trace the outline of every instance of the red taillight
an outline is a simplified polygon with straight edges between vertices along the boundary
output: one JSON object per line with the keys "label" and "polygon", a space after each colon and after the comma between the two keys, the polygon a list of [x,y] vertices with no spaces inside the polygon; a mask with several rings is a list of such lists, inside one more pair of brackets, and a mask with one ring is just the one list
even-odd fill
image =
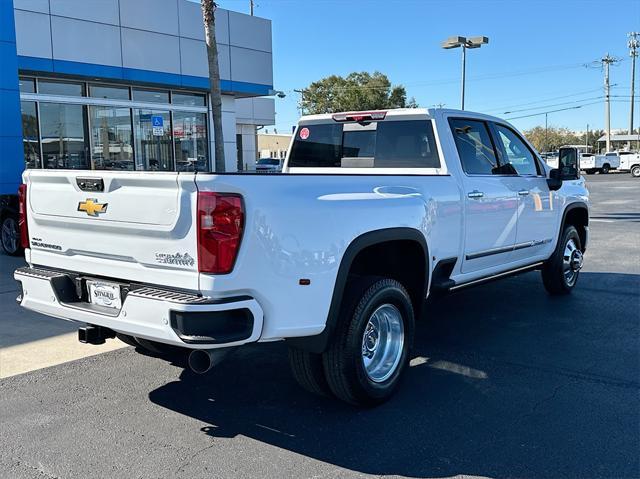
{"label": "red taillight", "polygon": [[232,271],[238,252],[243,231],[244,221],[244,214],[242,196],[234,194],[209,192],[198,192],[198,213],[197,217],[198,225],[198,270],[205,273],[224,274]]}
{"label": "red taillight", "polygon": [[18,189],[19,211],[19,219],[18,223],[19,227],[21,243],[22,248],[29,248],[29,239],[27,219],[27,184],[20,184]]}

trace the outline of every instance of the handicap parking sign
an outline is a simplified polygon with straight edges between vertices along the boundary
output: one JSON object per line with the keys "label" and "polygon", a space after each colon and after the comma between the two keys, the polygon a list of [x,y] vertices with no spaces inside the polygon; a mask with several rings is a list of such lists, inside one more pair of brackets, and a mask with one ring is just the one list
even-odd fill
{"label": "handicap parking sign", "polygon": [[152,122],[153,136],[163,136],[164,134],[163,121],[163,117],[161,116],[152,116],[151,119]]}

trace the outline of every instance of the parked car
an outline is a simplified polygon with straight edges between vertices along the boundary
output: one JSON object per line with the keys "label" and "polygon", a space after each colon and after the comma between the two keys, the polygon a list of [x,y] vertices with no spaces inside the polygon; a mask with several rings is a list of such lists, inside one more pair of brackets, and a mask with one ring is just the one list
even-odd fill
{"label": "parked car", "polygon": [[619,152],[620,160],[620,165],[618,169],[625,172],[630,172],[633,177],[640,178],[640,153],[636,152]]}
{"label": "parked car", "polygon": [[27,170],[23,176],[25,256],[29,266],[14,271],[23,291],[17,300],[27,309],[81,323],[79,339],[97,344],[117,335],[128,343],[158,351],[177,346],[189,352],[189,366],[196,372],[206,372],[234,347],[256,342],[287,341],[293,377],[308,391],[333,396],[355,405],[375,405],[389,398],[397,389],[411,357],[415,321],[426,309],[425,299],[526,271],[540,270],[545,288],[552,295],[569,294],[577,284],[588,239],[588,193],[572,150],[560,150],[560,169],[549,169],[522,135],[505,120],[467,111],[432,109],[405,109],[309,116],[300,119],[282,174],[272,176],[200,173],[45,170]]}
{"label": "parked car", "polygon": [[274,173],[282,171],[282,165],[284,161],[283,159],[273,158],[260,158],[256,163],[256,171],[264,173]]}
{"label": "parked car", "polygon": [[580,168],[588,174],[593,174],[597,172],[602,174],[606,174],[613,170],[617,169],[620,165],[620,158],[617,152],[609,152],[602,155],[596,155],[589,153],[582,153],[580,160]]}
{"label": "parked car", "polygon": [[0,241],[2,248],[6,254],[13,255],[21,255],[23,251],[21,244],[19,226],[19,203],[17,195],[0,195]]}

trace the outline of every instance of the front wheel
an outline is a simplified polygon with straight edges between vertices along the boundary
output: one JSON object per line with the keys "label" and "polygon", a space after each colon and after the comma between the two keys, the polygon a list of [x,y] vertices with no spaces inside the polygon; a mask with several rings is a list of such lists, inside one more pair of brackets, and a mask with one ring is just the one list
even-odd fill
{"label": "front wheel", "polygon": [[639,178],[640,176],[640,165],[635,165],[631,168],[630,172],[631,176],[637,178]]}
{"label": "front wheel", "polygon": [[371,406],[379,404],[390,398],[397,388],[403,374],[407,367],[413,342],[415,318],[411,300],[405,288],[398,281],[391,279],[368,278],[364,283],[347,290],[346,307],[342,310],[333,339],[323,357],[324,370],[329,387],[335,396],[348,403],[360,406]]}
{"label": "front wheel", "polygon": [[20,237],[17,220],[12,216],[7,216],[2,220],[1,229],[1,242],[3,250],[8,254],[14,256],[21,254]]}
{"label": "front wheel", "polygon": [[575,227],[571,225],[565,227],[554,253],[545,263],[542,268],[542,275],[543,283],[547,291],[553,295],[562,295],[569,294],[576,285],[580,271],[583,265],[583,256],[580,238]]}
{"label": "front wheel", "polygon": [[610,170],[610,165],[606,164],[604,164],[600,170],[600,173],[603,174],[608,174]]}

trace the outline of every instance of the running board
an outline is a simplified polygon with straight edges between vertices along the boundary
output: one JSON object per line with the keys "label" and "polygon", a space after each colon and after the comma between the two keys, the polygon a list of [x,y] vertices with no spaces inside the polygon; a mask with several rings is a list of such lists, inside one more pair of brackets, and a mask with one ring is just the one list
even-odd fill
{"label": "running board", "polygon": [[465,283],[457,284],[448,290],[452,292],[464,288],[468,287],[482,284],[506,277],[515,275],[537,269],[545,263],[543,262],[539,262],[531,265],[526,266],[485,277],[470,281]]}

